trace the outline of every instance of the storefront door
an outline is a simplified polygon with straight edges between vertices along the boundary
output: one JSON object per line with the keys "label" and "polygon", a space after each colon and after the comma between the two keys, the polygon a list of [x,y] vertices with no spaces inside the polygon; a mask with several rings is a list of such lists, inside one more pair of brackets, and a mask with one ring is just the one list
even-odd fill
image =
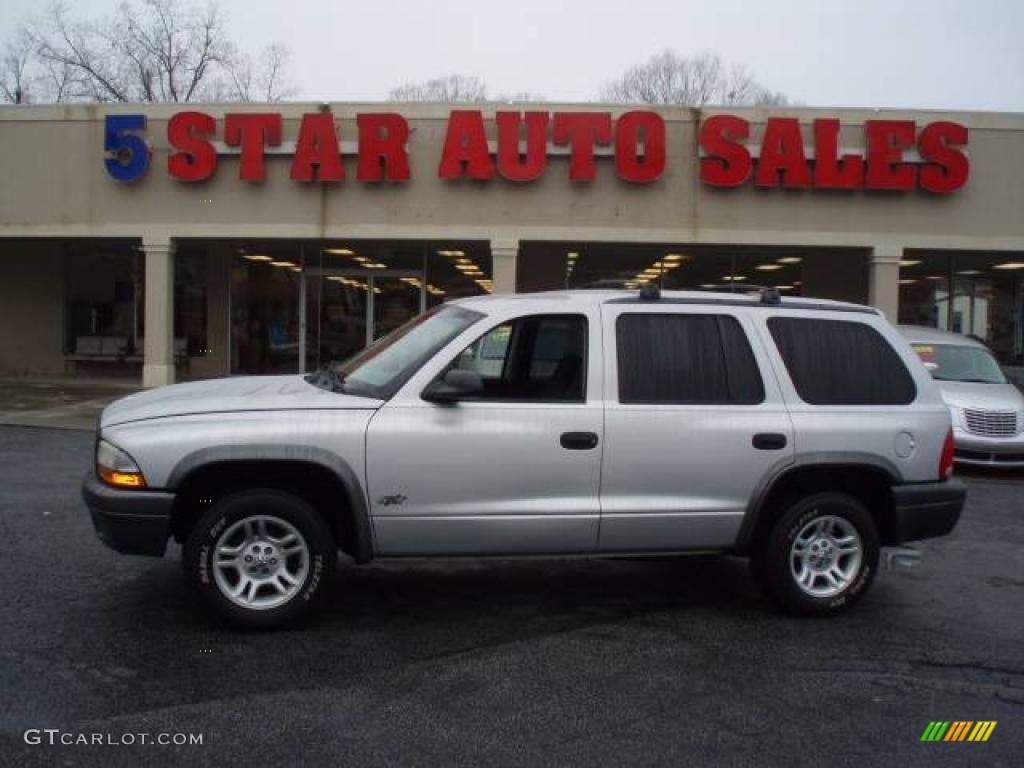
{"label": "storefront door", "polygon": [[303,288],[306,321],[302,329],[302,346],[306,350],[301,371],[313,370],[327,362],[344,360],[424,311],[426,300],[422,273],[413,271],[385,270],[360,270],[323,268],[308,271]]}

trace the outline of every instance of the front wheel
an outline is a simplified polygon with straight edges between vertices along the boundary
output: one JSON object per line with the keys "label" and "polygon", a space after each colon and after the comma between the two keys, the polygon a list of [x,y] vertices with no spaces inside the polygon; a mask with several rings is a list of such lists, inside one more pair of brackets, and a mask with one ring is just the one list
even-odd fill
{"label": "front wheel", "polygon": [[785,511],[772,529],[757,555],[759,576],[768,595],[784,609],[794,614],[825,616],[835,614],[847,609],[867,591],[877,570],[880,546],[877,528],[870,514],[858,500],[844,494],[828,492],[813,495],[797,501]]}
{"label": "front wheel", "polygon": [[329,528],[317,512],[304,500],[290,493],[274,489],[258,489],[234,493],[221,500],[198,521],[183,549],[183,565],[186,576],[215,614],[233,624],[250,628],[272,628],[293,623],[306,616],[318,606],[334,572],[336,561],[335,545]]}

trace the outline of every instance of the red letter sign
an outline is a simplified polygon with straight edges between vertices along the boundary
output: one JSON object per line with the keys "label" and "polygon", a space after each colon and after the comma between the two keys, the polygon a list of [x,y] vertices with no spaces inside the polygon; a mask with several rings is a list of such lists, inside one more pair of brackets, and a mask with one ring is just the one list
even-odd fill
{"label": "red letter sign", "polygon": [[[648,182],[658,179],[664,170],[666,161],[666,132],[663,118],[656,113],[648,111],[634,111],[623,114],[618,120],[616,127],[616,169],[620,177],[627,181],[639,183]],[[644,153],[641,157],[638,152],[641,132],[643,136]]]}
{"label": "red letter sign", "polygon": [[768,118],[764,133],[755,184],[760,187],[773,187],[779,185],[779,173],[782,173],[782,187],[804,188],[809,185],[810,179],[799,121],[793,118]]}
{"label": "red letter sign", "polygon": [[318,177],[320,181],[341,181],[344,177],[344,173],[333,115],[329,113],[306,113],[302,118],[290,175],[293,180],[302,181],[312,181]]}
{"label": "red letter sign", "polygon": [[594,144],[612,144],[612,125],[610,113],[572,112],[570,113],[554,113],[554,144],[571,144],[570,179],[576,181],[592,181],[595,176]]}
{"label": "red letter sign", "polygon": [[525,112],[525,119],[527,136],[525,158],[520,155],[520,113],[499,111],[495,114],[498,130],[498,145],[497,168],[500,175],[507,179],[515,181],[531,181],[540,177],[546,168],[547,158],[547,130],[549,119],[548,112]]}
{"label": "red letter sign", "polygon": [[867,189],[902,190],[910,190],[915,186],[916,169],[902,161],[904,149],[914,146],[915,136],[915,123],[911,121],[894,121],[877,120],[865,122],[867,142],[867,162],[866,185]]}
{"label": "red letter sign", "polygon": [[359,159],[357,173],[357,178],[362,181],[404,181],[410,178],[409,160],[405,145],[409,137],[409,125],[403,116],[393,113],[357,114],[357,122],[359,133]]}
{"label": "red letter sign", "polygon": [[918,142],[918,147],[921,157],[928,162],[920,170],[919,179],[922,189],[938,193],[948,193],[960,188],[967,182],[969,167],[966,155],[953,147],[967,146],[968,140],[968,131],[963,125],[945,121],[930,123],[922,130]]}
{"label": "red letter sign", "polygon": [[248,181],[261,181],[264,177],[264,145],[277,146],[281,144],[282,118],[279,113],[236,113],[225,115],[225,143],[231,146],[241,146],[240,165],[240,179]]}
{"label": "red letter sign", "polygon": [[167,130],[168,140],[171,146],[180,151],[168,156],[168,171],[171,176],[183,181],[201,181],[210,177],[216,169],[217,161],[216,151],[212,144],[199,136],[212,136],[216,129],[215,119],[210,115],[199,112],[179,112],[169,119]]}
{"label": "red letter sign", "polygon": [[489,154],[486,135],[481,112],[477,110],[455,110],[450,113],[445,143],[439,168],[439,177],[449,179],[460,178],[463,174],[463,164],[465,164],[465,176],[471,179],[486,180],[494,177],[494,167]]}
{"label": "red letter sign", "polygon": [[840,159],[838,155],[839,149],[840,121],[836,119],[818,119],[814,121],[815,155],[814,187],[824,189],[856,189],[863,185],[864,168],[863,158],[858,155],[845,155]]}
{"label": "red letter sign", "polygon": [[702,149],[709,155],[700,160],[700,176],[702,181],[710,185],[724,187],[735,187],[744,183],[749,175],[752,163],[748,149],[735,140],[749,137],[749,123],[745,120],[731,115],[717,115],[707,119],[701,127],[699,139]]}

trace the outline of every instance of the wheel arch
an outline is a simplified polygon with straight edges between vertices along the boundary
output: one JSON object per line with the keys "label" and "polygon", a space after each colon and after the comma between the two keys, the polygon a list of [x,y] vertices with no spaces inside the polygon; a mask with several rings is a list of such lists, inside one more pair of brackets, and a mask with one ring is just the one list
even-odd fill
{"label": "wheel arch", "polygon": [[256,445],[248,444],[205,447],[191,453],[180,460],[168,476],[167,487],[176,493],[171,513],[171,532],[176,540],[183,541],[208,504],[219,495],[235,490],[260,486],[275,487],[290,491],[310,502],[327,521],[342,549],[359,563],[371,561],[374,551],[372,530],[363,484],[350,464],[334,453],[312,446],[277,444]]}
{"label": "wheel arch", "polygon": [[895,465],[883,458],[867,454],[837,453],[798,458],[767,477],[755,491],[747,507],[734,549],[737,554],[750,554],[771,528],[771,524],[783,512],[788,500],[814,492],[828,490],[846,493],[862,502],[871,514],[878,528],[882,544],[893,543],[898,537],[893,511],[892,485],[902,483],[902,474]]}

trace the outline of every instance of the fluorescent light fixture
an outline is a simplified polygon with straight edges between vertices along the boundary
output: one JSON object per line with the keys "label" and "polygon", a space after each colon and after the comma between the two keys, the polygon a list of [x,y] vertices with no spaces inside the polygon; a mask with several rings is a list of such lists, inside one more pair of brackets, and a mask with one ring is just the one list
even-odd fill
{"label": "fluorescent light fixture", "polygon": [[270,264],[276,267],[290,267],[297,266],[293,262],[289,261],[271,261]]}
{"label": "fluorescent light fixture", "polygon": [[918,282],[916,279],[902,279],[898,281],[902,285],[907,285],[914,284]]}
{"label": "fluorescent light fixture", "polygon": [[1013,270],[1024,269],[1024,262],[1005,262],[1005,263],[993,265],[992,269],[1007,270]]}
{"label": "fluorescent light fixture", "polygon": [[700,288],[705,289],[713,289],[717,287],[715,284],[702,284],[701,283]]}
{"label": "fluorescent light fixture", "polygon": [[779,290],[792,290],[794,286],[790,285],[778,285],[774,287]]}
{"label": "fluorescent light fixture", "polygon": [[899,267],[908,267],[920,265],[923,262],[920,260],[909,259],[899,260]]}
{"label": "fluorescent light fixture", "polygon": [[685,257],[681,254],[674,253],[670,253],[665,255],[662,260],[663,262],[678,263],[683,261]]}
{"label": "fluorescent light fixture", "polygon": [[964,276],[971,276],[983,274],[981,270],[969,269],[971,270],[964,270],[956,272],[957,275]]}
{"label": "fluorescent light fixture", "polygon": [[251,261],[260,262],[268,262],[273,261],[273,257],[267,255],[257,254],[243,254],[243,258]]}
{"label": "fluorescent light fixture", "polygon": [[290,271],[297,272],[302,272],[302,268],[298,266],[289,267]]}
{"label": "fluorescent light fixture", "polygon": [[722,277],[723,280],[730,281],[743,281],[747,279],[747,276],[743,275],[727,275]]}
{"label": "fluorescent light fixture", "polygon": [[387,267],[387,265],[383,263],[377,262],[364,262],[363,266],[370,269],[383,269]]}
{"label": "fluorescent light fixture", "polygon": [[567,255],[567,259],[571,261],[577,260],[579,256],[578,252],[568,252]]}
{"label": "fluorescent light fixture", "polygon": [[927,280],[937,281],[941,281],[947,279],[943,276],[935,275],[931,275],[926,277]]}
{"label": "fluorescent light fixture", "polygon": [[783,264],[798,264],[802,262],[802,257],[783,257],[778,259],[777,258],[778,263]]}
{"label": "fluorescent light fixture", "polygon": [[353,255],[354,252],[351,249],[324,249],[324,253],[332,254],[337,255]]}
{"label": "fluorescent light fixture", "polygon": [[784,265],[767,263],[765,264],[756,265],[756,269],[760,271],[774,271],[779,270],[784,268]]}

